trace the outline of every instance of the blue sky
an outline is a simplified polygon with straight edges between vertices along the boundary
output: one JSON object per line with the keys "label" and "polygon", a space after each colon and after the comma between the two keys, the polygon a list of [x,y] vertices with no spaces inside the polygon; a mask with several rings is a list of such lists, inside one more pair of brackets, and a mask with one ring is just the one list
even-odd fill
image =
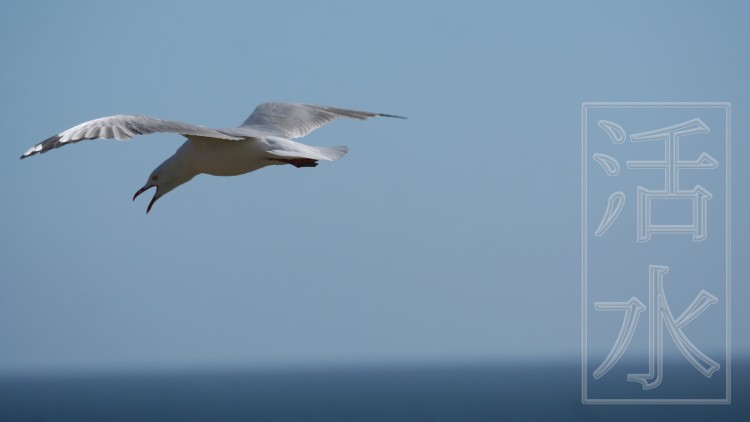
{"label": "blue sky", "polygon": [[[463,3],[451,2],[147,2],[13,2],[0,5],[0,122],[4,130],[0,152],[0,372],[60,370],[465,361],[529,358],[577,360],[580,352],[581,220],[581,103],[587,101],[724,101],[732,103],[734,353],[747,353],[749,311],[741,305],[749,296],[747,201],[748,111],[750,104],[747,4],[699,2],[673,4],[576,2]],[[125,142],[102,140],[81,143],[22,161],[17,157],[35,143],[85,120],[113,114],[141,114],[216,127],[239,125],[259,102],[297,101],[409,116],[409,120],[336,121],[303,139],[311,145],[348,145],[351,151],[343,160],[310,169],[276,167],[233,178],[200,176],[161,199],[146,216],[147,199],[130,200],[152,170],[183,143],[178,135],[152,135]]]}

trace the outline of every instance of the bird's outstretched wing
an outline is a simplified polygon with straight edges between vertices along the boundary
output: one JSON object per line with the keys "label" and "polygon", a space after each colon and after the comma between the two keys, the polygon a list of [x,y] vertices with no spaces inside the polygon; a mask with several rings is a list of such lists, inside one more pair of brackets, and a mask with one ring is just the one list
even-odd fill
{"label": "bird's outstretched wing", "polygon": [[70,143],[74,143],[83,140],[90,140],[100,138],[115,138],[119,140],[127,140],[137,135],[141,135],[160,132],[167,133],[176,133],[189,136],[230,140],[238,140],[242,138],[229,135],[218,130],[201,126],[166,120],[146,116],[128,115],[118,115],[95,119],[80,124],[51,137],[27,150],[20,158],[22,159],[36,154],[43,153]]}
{"label": "bird's outstretched wing", "polygon": [[241,124],[239,128],[246,128],[256,130],[260,132],[287,138],[299,138],[304,136],[316,129],[337,118],[344,117],[364,120],[371,117],[384,117],[405,118],[400,116],[313,105],[286,103],[265,103],[256,107],[252,114]]}

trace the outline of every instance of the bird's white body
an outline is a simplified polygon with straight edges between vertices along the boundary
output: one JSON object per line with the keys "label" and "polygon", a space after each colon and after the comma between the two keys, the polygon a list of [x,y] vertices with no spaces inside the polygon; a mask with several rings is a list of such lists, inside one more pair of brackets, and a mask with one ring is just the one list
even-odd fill
{"label": "bird's white body", "polygon": [[102,138],[114,138],[126,140],[138,135],[159,132],[182,134],[188,139],[174,154],[155,169],[144,186],[135,194],[134,198],[151,187],[157,187],[156,192],[147,209],[147,213],[158,198],[201,173],[219,176],[232,176],[248,173],[270,165],[290,164],[296,167],[315,167],[318,161],[333,161],[342,157],[349,150],[345,147],[317,147],[305,145],[291,140],[304,136],[313,130],[339,117],[362,119],[378,116],[395,117],[399,116],[303,104],[267,103],[259,105],[243,124],[235,128],[215,129],[145,116],[120,115],[101,118],[85,122],[49,138],[26,151],[21,158],[45,152],[58,147],[83,140]]}
{"label": "bird's white body", "polygon": [[175,152],[173,159],[183,161],[188,168],[198,174],[202,173],[217,176],[236,176],[254,171],[269,165],[285,163],[271,160],[272,156],[268,152],[267,144],[263,140],[249,139],[237,141],[230,141],[197,138],[189,139]]}

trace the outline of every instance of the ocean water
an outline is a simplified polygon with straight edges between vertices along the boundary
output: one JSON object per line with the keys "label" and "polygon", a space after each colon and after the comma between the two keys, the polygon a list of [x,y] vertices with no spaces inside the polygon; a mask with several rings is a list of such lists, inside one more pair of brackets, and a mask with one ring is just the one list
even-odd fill
{"label": "ocean water", "polygon": [[220,371],[91,374],[87,375],[13,376],[0,377],[0,421],[265,421],[497,421],[516,420],[549,421],[578,420],[586,421],[677,420],[750,420],[750,365],[746,362],[733,362],[732,405],[582,405],[581,400],[580,362],[565,364],[500,364],[398,366]]}

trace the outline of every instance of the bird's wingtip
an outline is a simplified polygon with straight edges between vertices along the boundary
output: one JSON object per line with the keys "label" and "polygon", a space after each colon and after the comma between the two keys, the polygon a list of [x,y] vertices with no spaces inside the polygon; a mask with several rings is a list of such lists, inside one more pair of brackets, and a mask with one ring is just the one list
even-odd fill
{"label": "bird's wingtip", "polygon": [[383,113],[377,115],[383,117],[388,117],[402,119],[409,119],[406,117],[397,115],[387,114],[381,114]]}

